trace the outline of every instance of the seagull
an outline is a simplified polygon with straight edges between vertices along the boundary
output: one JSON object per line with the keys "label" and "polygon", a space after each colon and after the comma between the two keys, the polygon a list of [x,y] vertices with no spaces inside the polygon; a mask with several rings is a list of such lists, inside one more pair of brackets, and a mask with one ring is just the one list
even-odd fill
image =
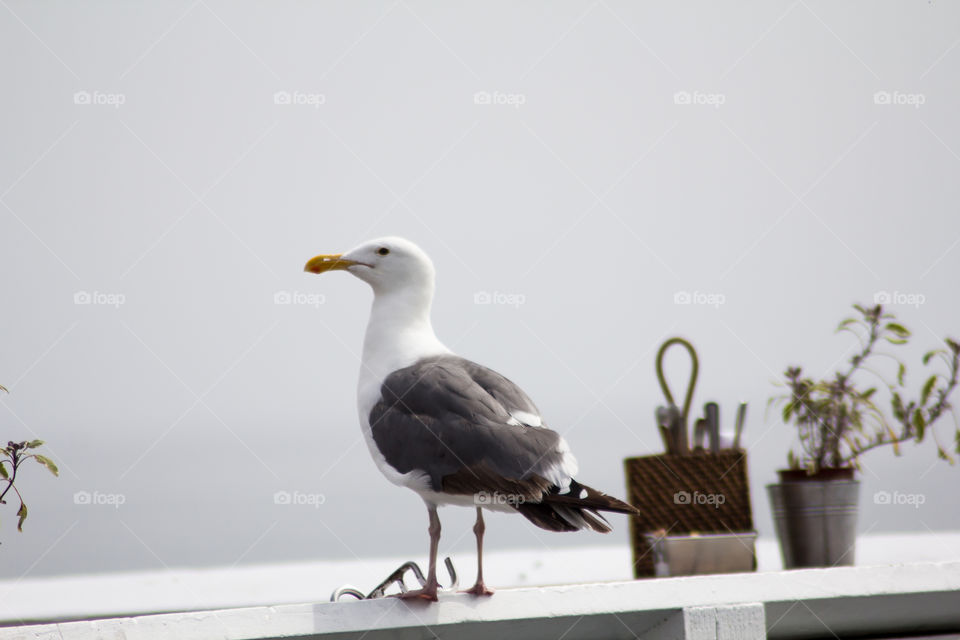
{"label": "seagull", "polygon": [[428,578],[421,589],[403,592],[399,597],[437,601],[437,554],[441,529],[437,508],[446,504],[476,508],[477,581],[467,592],[479,596],[492,595],[483,578],[482,550],[485,527],[483,509],[521,514],[541,529],[560,532],[590,529],[604,534],[612,529],[599,511],[629,514],[639,513],[632,506],[574,480],[579,465],[563,437],[547,427],[537,407],[520,387],[491,369],[456,355],[437,338],[429,316],[435,288],[435,269],[429,256],[413,242],[396,236],[371,240],[345,253],[319,255],[307,261],[304,271],[317,274],[343,270],[371,285],[374,297],[364,340],[357,392],[358,413],[364,438],[375,464],[390,482],[417,492],[428,510],[430,544]]}

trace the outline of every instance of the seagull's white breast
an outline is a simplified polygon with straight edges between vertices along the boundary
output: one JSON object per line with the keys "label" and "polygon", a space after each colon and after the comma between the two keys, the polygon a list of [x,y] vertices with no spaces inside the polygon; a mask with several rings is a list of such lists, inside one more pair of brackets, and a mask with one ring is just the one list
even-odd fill
{"label": "seagull's white breast", "polygon": [[393,372],[413,364],[424,357],[452,353],[435,337],[428,315],[408,318],[394,298],[377,298],[374,301],[365,338],[357,390],[358,413],[362,432],[369,451],[377,466],[390,482],[413,489],[422,495],[429,487],[428,477],[422,472],[400,473],[388,463],[377,447],[373,437],[369,417],[373,407],[382,399],[382,387],[384,379]]}

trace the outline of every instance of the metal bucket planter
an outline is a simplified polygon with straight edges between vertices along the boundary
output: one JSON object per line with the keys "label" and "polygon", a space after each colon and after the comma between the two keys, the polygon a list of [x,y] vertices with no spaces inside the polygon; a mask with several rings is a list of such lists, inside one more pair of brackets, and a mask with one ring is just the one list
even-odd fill
{"label": "metal bucket planter", "polygon": [[767,485],[777,535],[779,540],[785,568],[848,566],[854,564],[859,487],[859,480],[813,480],[807,479],[790,481]]}

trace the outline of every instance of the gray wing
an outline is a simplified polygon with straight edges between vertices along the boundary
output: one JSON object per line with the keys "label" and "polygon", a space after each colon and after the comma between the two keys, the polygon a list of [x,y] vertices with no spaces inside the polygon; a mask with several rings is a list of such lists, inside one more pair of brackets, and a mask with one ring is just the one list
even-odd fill
{"label": "gray wing", "polygon": [[536,500],[553,485],[564,462],[561,436],[552,430],[523,425],[512,415],[531,416],[539,425],[539,411],[526,394],[511,381],[490,369],[456,356],[440,356],[425,359],[389,375],[382,385],[380,401],[374,406],[369,417],[374,441],[388,463],[402,473],[419,470],[428,476],[434,491],[469,494],[481,491],[500,491]]}
{"label": "gray wing", "polygon": [[539,410],[523,390],[511,381],[493,370],[463,358],[454,358],[459,366],[463,368],[476,384],[489,394],[515,421],[531,426],[538,427],[542,426]]}

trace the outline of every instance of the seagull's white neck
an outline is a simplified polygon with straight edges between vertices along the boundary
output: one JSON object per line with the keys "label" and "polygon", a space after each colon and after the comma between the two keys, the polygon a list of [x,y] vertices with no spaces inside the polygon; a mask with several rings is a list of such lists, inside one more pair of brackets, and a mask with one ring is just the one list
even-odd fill
{"label": "seagull's white neck", "polygon": [[392,371],[412,364],[420,358],[450,352],[435,335],[430,319],[434,283],[430,282],[421,287],[408,287],[390,290],[374,289],[374,297],[363,346],[363,363],[360,374],[361,387],[366,380],[379,382]]}

